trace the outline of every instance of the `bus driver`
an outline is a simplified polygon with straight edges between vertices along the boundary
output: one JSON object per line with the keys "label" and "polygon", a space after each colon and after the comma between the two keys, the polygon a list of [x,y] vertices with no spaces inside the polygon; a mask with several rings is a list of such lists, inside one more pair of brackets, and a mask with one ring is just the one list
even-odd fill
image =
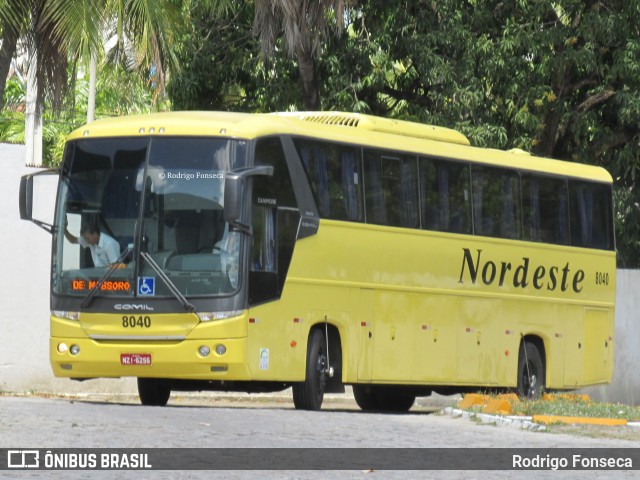
{"label": "bus driver", "polygon": [[105,233],[101,233],[98,228],[86,224],[81,227],[80,233],[80,237],[73,236],[68,230],[66,224],[64,234],[68,241],[74,244],[78,244],[82,247],[90,249],[93,262],[95,267],[105,267],[116,262],[120,254],[120,250],[119,243],[112,237]]}

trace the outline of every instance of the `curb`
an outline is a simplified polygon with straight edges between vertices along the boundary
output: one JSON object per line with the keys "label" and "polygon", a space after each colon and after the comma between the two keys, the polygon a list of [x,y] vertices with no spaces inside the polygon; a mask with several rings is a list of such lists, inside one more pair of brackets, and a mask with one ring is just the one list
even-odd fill
{"label": "curb", "polygon": [[545,415],[533,415],[533,421],[538,423],[549,424],[557,423],[570,424],[596,425],[607,426],[627,426],[629,422],[625,419],[604,418],[592,417],[577,417],[567,416]]}
{"label": "curb", "polygon": [[506,426],[535,431],[543,431],[548,428],[544,425],[539,424],[532,421],[532,417],[520,416],[506,416],[472,412],[451,407],[447,407],[441,411],[443,414],[451,416],[453,418],[460,418],[474,420],[478,420],[484,424],[493,424],[499,426]]}

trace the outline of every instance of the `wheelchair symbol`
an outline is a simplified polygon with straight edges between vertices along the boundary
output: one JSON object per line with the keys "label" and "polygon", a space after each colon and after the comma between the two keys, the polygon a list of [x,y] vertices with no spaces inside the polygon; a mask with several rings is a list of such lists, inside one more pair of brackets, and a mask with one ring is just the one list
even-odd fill
{"label": "wheelchair symbol", "polygon": [[138,295],[145,296],[150,296],[155,295],[155,277],[138,277]]}

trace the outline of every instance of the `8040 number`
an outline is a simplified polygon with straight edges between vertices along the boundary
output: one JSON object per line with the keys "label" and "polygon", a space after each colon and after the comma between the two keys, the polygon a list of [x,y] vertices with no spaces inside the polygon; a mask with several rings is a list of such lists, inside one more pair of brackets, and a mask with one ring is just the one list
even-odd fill
{"label": "8040 number", "polygon": [[151,318],[148,316],[137,316],[139,317],[131,316],[126,316],[126,315],[122,317],[122,326],[125,328],[151,328]]}
{"label": "8040 number", "polygon": [[609,285],[609,273],[605,272],[596,272],[596,285]]}

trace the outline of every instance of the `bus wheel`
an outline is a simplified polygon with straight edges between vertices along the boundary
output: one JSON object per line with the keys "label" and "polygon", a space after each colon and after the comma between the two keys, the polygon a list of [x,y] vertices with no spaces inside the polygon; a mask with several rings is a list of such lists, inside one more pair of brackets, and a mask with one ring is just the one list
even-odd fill
{"label": "bus wheel", "polygon": [[295,408],[303,410],[319,410],[322,405],[326,384],[327,357],[325,335],[321,330],[314,330],[309,338],[307,353],[306,372],[305,381],[293,384],[293,397]]}
{"label": "bus wheel", "polygon": [[520,349],[518,368],[517,393],[519,397],[530,399],[537,399],[541,397],[545,384],[545,369],[541,354],[537,346],[531,342],[523,342]]}
{"label": "bus wheel", "polygon": [[169,386],[162,379],[146,378],[138,378],[137,381],[139,397],[142,405],[151,406],[166,406],[170,396],[171,391]]}
{"label": "bus wheel", "polygon": [[368,385],[353,385],[353,392],[355,400],[358,406],[364,411],[376,411],[381,409],[380,403],[378,399],[376,388],[372,386]]}
{"label": "bus wheel", "polygon": [[390,412],[406,412],[412,407],[415,401],[415,395],[407,393],[391,388],[381,388],[377,394],[381,409]]}

